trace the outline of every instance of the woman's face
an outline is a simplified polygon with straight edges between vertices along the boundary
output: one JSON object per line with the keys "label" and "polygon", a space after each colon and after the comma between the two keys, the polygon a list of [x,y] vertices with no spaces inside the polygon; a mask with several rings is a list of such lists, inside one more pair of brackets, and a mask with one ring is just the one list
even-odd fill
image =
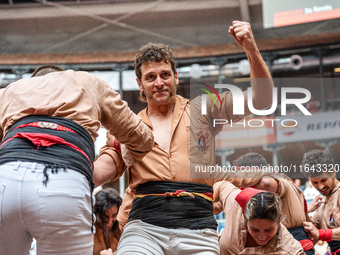
{"label": "woman's face", "polygon": [[252,219],[247,222],[247,226],[248,230],[249,233],[260,246],[266,245],[276,234],[278,230],[279,224],[279,222],[273,220],[267,219]]}
{"label": "woman's face", "polygon": [[106,228],[109,230],[111,230],[114,223],[116,222],[118,211],[117,205],[113,205],[115,206],[108,208],[105,212],[105,218]]}

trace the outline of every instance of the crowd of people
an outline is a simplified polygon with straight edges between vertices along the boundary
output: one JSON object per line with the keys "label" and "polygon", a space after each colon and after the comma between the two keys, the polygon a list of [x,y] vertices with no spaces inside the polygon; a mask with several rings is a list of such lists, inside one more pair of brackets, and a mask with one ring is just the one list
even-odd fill
{"label": "crowd of people", "polygon": [[[204,102],[201,96],[190,100],[175,94],[179,83],[174,56],[168,45],[149,43],[140,48],[135,61],[135,69],[141,100],[147,103],[147,107],[136,116],[119,95],[100,79],[86,72],[67,70],[54,66],[43,66],[35,71],[31,78],[14,82],[0,92],[0,254],[28,254],[33,237],[36,241],[38,254],[91,254],[110,255],[143,254],[148,255],[179,254],[183,255],[256,254],[315,254],[314,245],[321,240],[328,243],[332,254],[340,254],[340,186],[334,171],[309,173],[308,178],[322,196],[316,196],[307,207],[303,192],[287,176],[267,171],[253,173],[229,172],[222,175],[191,175],[194,166],[215,165],[214,137],[220,132],[222,127],[213,125],[214,119],[225,119],[237,122],[251,113],[247,105],[248,93],[244,92],[244,115],[234,115],[232,93],[228,91],[220,94],[220,104],[216,104],[212,98],[207,97]],[[249,23],[235,20],[229,28],[229,33],[245,51],[251,68],[252,104],[255,109],[266,109],[272,104],[273,84],[270,73],[258,49]],[[129,175],[129,185],[122,200],[115,190],[105,189],[93,194],[94,187],[118,179],[126,169]],[[328,151],[314,150],[305,154],[301,164],[311,165],[334,164],[332,156]],[[251,152],[233,162],[235,167],[252,166],[260,169],[268,164],[261,155]],[[101,149],[99,157],[94,161],[94,142],[101,124],[108,130],[106,145]],[[217,232],[217,223],[214,216],[223,210],[225,217],[225,227],[220,236]],[[207,114],[200,114],[203,106]],[[308,213],[316,210],[311,218]]]}

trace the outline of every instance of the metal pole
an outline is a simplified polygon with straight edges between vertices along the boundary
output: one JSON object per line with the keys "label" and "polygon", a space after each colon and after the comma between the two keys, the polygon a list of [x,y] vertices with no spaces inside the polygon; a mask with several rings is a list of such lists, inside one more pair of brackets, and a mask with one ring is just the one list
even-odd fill
{"label": "metal pole", "polygon": [[278,152],[286,147],[284,146],[286,145],[274,144],[272,145],[264,145],[262,146],[263,150],[267,151],[271,151],[273,153],[272,158],[272,166],[275,167],[279,166],[278,161]]}
{"label": "metal pole", "polygon": [[266,64],[271,75],[273,75],[273,67],[272,69],[273,64],[273,60],[275,60],[278,56],[277,54],[273,53],[263,53],[263,58]]}
{"label": "metal pole", "polygon": [[221,156],[221,164],[222,168],[224,165],[225,167],[227,162],[227,158],[230,154],[231,155],[235,153],[235,149],[227,149],[229,150],[225,150],[221,152],[218,152],[215,154]]}
{"label": "metal pole", "polygon": [[16,69],[12,69],[12,72],[20,77],[18,78],[21,79],[22,79],[23,75],[23,74],[28,73],[29,70],[26,68],[14,68]]}
{"label": "metal pole", "polygon": [[337,144],[338,140],[336,139],[328,139],[330,140],[315,141],[315,143],[316,145],[324,147],[325,149],[326,150],[330,152],[334,155],[334,153],[332,153],[332,146],[336,144]]}
{"label": "metal pole", "polygon": [[241,16],[242,20],[245,21],[250,22],[250,16],[248,0],[239,0]]}
{"label": "metal pole", "polygon": [[320,49],[317,49],[317,53],[319,58],[319,64],[320,82],[320,88],[321,106],[321,110],[324,111],[326,110],[325,95],[324,81],[323,76],[323,56],[324,50],[322,48],[318,48]]}
{"label": "metal pole", "polygon": [[[229,58],[223,57],[219,57],[221,58],[217,58],[211,59],[211,63],[213,63],[213,64],[218,66],[218,75],[217,80],[218,84],[222,84],[222,79],[223,81],[222,76],[223,78],[222,73],[222,66],[227,63],[228,59]],[[217,90],[219,94],[222,93],[222,89],[220,88]]]}

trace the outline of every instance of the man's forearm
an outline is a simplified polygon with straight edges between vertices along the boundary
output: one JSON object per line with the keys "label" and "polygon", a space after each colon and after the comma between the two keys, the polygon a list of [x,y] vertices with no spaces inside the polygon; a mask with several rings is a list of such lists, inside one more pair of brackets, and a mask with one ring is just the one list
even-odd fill
{"label": "man's forearm", "polygon": [[259,110],[267,108],[271,106],[273,101],[273,80],[271,79],[271,75],[267,67],[267,66],[258,50],[249,54],[248,52],[247,54],[250,65],[251,73],[251,84],[253,93],[252,98],[253,105],[255,109]]}
{"label": "man's forearm", "polygon": [[107,154],[102,154],[94,163],[94,167],[93,180],[95,184],[96,187],[101,185],[107,182],[112,181],[116,176],[117,178],[117,169],[114,161],[112,157]]}
{"label": "man's forearm", "polygon": [[[244,50],[247,55],[248,60],[250,65],[250,71],[252,91],[252,104],[255,109],[260,110],[270,107],[272,104],[272,97],[273,83],[270,72],[265,62],[262,57],[258,48],[253,34],[249,23],[240,21],[234,21],[232,26],[229,29],[229,33],[233,36],[235,40]],[[244,92],[245,96],[245,105],[246,107],[244,116],[248,116],[251,112],[248,107],[248,92]]]}
{"label": "man's forearm", "polygon": [[340,241],[340,227],[338,228],[336,228],[332,230],[332,240]]}
{"label": "man's forearm", "polygon": [[262,178],[265,174],[264,172],[230,172],[227,177],[226,179],[230,182],[237,187],[242,188],[252,187],[253,186],[260,182]]}
{"label": "man's forearm", "polygon": [[250,67],[251,73],[251,78],[271,78],[271,75],[269,70],[264,60],[263,59],[261,54],[259,50],[256,47],[256,50],[254,50],[246,52]]}

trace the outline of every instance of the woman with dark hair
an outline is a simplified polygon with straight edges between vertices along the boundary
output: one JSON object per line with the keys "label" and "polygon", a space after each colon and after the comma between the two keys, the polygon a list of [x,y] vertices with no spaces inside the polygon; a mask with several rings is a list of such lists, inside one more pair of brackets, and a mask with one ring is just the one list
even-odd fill
{"label": "woman with dark hair", "polygon": [[100,191],[95,195],[95,199],[94,212],[96,216],[96,223],[95,221],[96,232],[94,236],[94,244],[93,255],[100,255],[101,251],[110,249],[114,252],[116,251],[117,247],[121,234],[119,227],[119,223],[117,220],[117,215],[122,202],[122,198],[121,198],[116,190],[109,188]]}
{"label": "woman with dark hair", "polygon": [[229,182],[223,181],[214,186],[214,198],[222,203],[226,219],[225,224],[225,228],[220,237],[220,255],[248,254],[274,254],[301,255],[305,254],[301,245],[288,231],[281,223],[281,203],[280,198],[273,193],[267,191],[259,190],[252,188],[246,188],[241,190]]}

